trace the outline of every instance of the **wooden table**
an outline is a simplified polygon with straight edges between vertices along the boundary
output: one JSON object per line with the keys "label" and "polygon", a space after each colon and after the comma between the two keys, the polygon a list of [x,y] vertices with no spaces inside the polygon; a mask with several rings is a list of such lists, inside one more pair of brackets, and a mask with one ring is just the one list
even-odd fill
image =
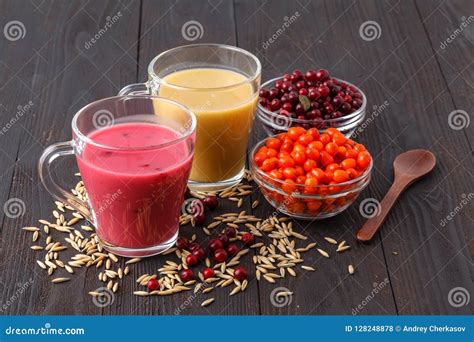
{"label": "wooden table", "polygon": [[[189,298],[189,293],[168,297],[141,298],[131,294],[139,288],[134,281],[138,275],[155,272],[166,258],[154,257],[139,263],[123,281],[112,305],[101,308],[94,305],[87,293],[101,285],[95,267],[78,270],[69,284],[53,285],[44,271],[36,265],[37,252],[30,250],[31,234],[21,230],[23,226],[36,225],[39,218],[50,219],[54,204],[38,179],[37,162],[41,151],[50,144],[71,138],[70,120],[78,109],[94,100],[115,95],[123,85],[145,80],[148,62],[157,54],[170,48],[191,43],[182,36],[182,26],[193,19],[203,27],[202,36],[193,43],[211,42],[237,45],[254,53],[262,60],[264,81],[297,68],[325,67],[337,76],[360,86],[369,99],[366,127],[357,137],[373,154],[375,162],[372,182],[353,206],[335,218],[314,222],[294,221],[295,228],[329,250],[324,235],[347,241],[352,247],[351,251],[324,258],[315,251],[307,254],[305,264],[315,266],[316,272],[299,272],[299,276],[279,280],[275,285],[254,280],[253,272],[247,292],[230,298],[227,289],[212,292],[217,302],[206,308],[199,307],[206,295],[200,295],[182,310],[182,314],[401,314],[473,314],[473,301],[461,307],[452,306],[447,298],[453,288],[462,287],[474,297],[473,242],[473,164],[474,123],[452,120],[454,114],[459,119],[473,119],[474,66],[473,61],[474,23],[467,17],[474,12],[474,3],[468,0],[444,1],[307,1],[184,0],[180,1],[24,1],[2,0],[0,4],[1,26],[16,20],[20,33],[0,36],[0,163],[1,167],[0,204],[20,201],[20,215],[1,211],[0,298],[1,314],[171,314]],[[354,233],[366,220],[359,214],[359,203],[366,198],[382,199],[393,179],[392,162],[397,154],[413,148],[428,148],[438,157],[438,164],[433,172],[407,190],[372,243],[364,245],[355,242]],[[243,208],[260,217],[268,216],[273,210],[256,190],[245,202]],[[271,305],[270,294],[275,287],[286,287],[294,292],[291,303],[280,308]],[[70,187],[74,184],[74,162],[55,168]],[[360,34],[359,28],[374,20],[375,36]],[[222,201],[218,212],[234,211],[235,204]],[[251,144],[264,136],[261,127],[256,124]],[[186,226],[181,232],[187,237],[197,230]],[[352,277],[347,272],[347,264],[353,264],[357,270]],[[257,198],[262,204],[253,211],[249,206]],[[247,257],[244,265],[251,266],[251,258]],[[374,292],[374,285],[383,284],[382,288]]]}

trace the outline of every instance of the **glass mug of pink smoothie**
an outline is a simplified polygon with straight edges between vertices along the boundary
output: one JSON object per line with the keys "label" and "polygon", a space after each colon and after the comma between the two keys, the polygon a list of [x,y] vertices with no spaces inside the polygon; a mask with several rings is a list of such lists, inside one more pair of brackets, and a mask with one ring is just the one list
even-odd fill
{"label": "glass mug of pink smoothie", "polygon": [[[39,175],[46,189],[57,199],[73,207],[86,217],[96,228],[97,234],[106,249],[119,255],[131,257],[151,256],[162,252],[174,245],[178,235],[180,211],[193,159],[195,140],[196,118],[189,109],[173,101],[155,96],[117,96],[96,101],[79,110],[72,120],[73,140],[50,145],[43,153],[39,162]],[[88,197],[87,203],[57,185],[52,176],[52,163],[58,156],[75,155]]]}

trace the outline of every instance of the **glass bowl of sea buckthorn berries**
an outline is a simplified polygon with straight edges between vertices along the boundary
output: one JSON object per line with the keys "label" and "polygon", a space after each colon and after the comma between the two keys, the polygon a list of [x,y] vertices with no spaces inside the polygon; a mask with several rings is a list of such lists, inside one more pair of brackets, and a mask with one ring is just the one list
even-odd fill
{"label": "glass bowl of sea buckthorn berries", "polygon": [[264,128],[268,135],[272,135],[286,131],[290,127],[316,128],[321,132],[328,128],[336,128],[347,137],[350,137],[357,127],[365,118],[367,101],[366,97],[362,90],[349,82],[333,77],[324,69],[310,70],[303,73],[299,70],[295,70],[290,74],[269,80],[262,85],[259,92],[259,98],[257,110],[257,117],[263,124]]}
{"label": "glass bowl of sea buckthorn berries", "polygon": [[250,167],[254,180],[269,203],[280,212],[296,218],[305,219],[321,219],[334,216],[343,211],[353,203],[361,192],[370,182],[373,163],[371,155],[364,146],[347,137],[335,128],[329,128],[321,133],[316,128],[290,127],[288,131],[265,139],[257,144],[251,153]]}

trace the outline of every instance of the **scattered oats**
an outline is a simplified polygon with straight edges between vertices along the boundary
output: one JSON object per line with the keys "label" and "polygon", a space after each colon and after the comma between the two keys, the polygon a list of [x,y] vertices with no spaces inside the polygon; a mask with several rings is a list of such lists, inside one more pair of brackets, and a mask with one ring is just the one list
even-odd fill
{"label": "scattered oats", "polygon": [[141,261],[141,258],[135,258],[131,259],[125,262],[126,265],[133,264],[138,262]]}
{"label": "scattered oats", "polygon": [[397,256],[398,254],[399,256],[399,253],[395,251],[393,251],[392,254]]}
{"label": "scattered oats", "polygon": [[70,278],[54,278],[52,281],[52,283],[61,283],[66,282],[70,280]]}
{"label": "scattered oats", "polygon": [[326,258],[330,258],[329,254],[325,251],[321,249],[317,248],[317,250],[320,254]]}
{"label": "scattered oats", "polygon": [[204,307],[208,306],[209,305],[215,301],[215,298],[210,298],[206,300],[201,303],[201,306]]}
{"label": "scattered oats", "polygon": [[35,232],[39,231],[39,228],[35,227],[24,227],[21,229],[29,232]]}
{"label": "scattered oats", "polygon": [[46,265],[41,261],[40,260],[36,260],[37,264],[43,269],[47,269]]}
{"label": "scattered oats", "polygon": [[301,268],[308,271],[315,271],[315,269],[313,267],[302,265]]}
{"label": "scattered oats", "polygon": [[42,246],[34,245],[30,247],[31,249],[36,251],[43,250],[43,247]]}
{"label": "scattered oats", "polygon": [[342,246],[337,248],[336,252],[343,252],[351,248],[349,247],[351,246],[345,245]]}
{"label": "scattered oats", "polygon": [[355,271],[353,265],[349,264],[351,265],[348,265],[348,270],[349,274],[352,274],[350,275],[354,274]]}
{"label": "scattered oats", "polygon": [[134,295],[141,296],[148,296],[149,294],[148,292],[144,291],[134,291]]}
{"label": "scattered oats", "polygon": [[252,204],[252,206],[251,206],[253,209],[257,207],[259,205],[259,201],[257,200],[255,200]]}
{"label": "scattered oats", "polygon": [[328,242],[332,244],[337,245],[337,241],[335,239],[328,237],[324,237],[324,239]]}

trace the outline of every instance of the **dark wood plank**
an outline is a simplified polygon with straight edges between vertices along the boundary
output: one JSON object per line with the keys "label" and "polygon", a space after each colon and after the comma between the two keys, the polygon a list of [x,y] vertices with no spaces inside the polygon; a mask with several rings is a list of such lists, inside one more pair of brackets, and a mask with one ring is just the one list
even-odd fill
{"label": "dark wood plank", "polygon": [[[376,296],[355,313],[362,314],[396,314],[395,305],[390,287],[385,281],[388,277],[382,249],[380,243],[369,246],[358,245],[354,238],[355,229],[362,224],[363,219],[359,214],[357,205],[353,205],[344,213],[334,218],[314,222],[294,221],[297,228],[322,248],[330,251],[331,259],[324,258],[314,250],[305,255],[305,264],[317,268],[315,273],[298,271],[299,276],[282,280],[277,284],[295,292],[290,305],[279,308],[272,305],[270,298],[275,286],[264,282],[260,283],[262,314],[351,314],[372,292],[375,284],[384,284]],[[236,15],[238,26],[238,37],[242,47],[257,53],[263,64],[264,80],[275,77],[298,68],[303,70],[315,67],[325,67],[334,74],[350,81],[357,81],[364,70],[347,52],[354,49],[354,41],[344,36],[359,18],[363,5],[350,2],[292,2],[278,1],[266,3],[249,3],[245,1],[236,1]],[[323,239],[324,236],[330,236],[340,241],[346,240],[353,250],[342,254],[336,253],[334,248]],[[273,210],[259,193],[257,199],[264,204],[256,210],[256,215],[269,215]],[[264,45],[284,24],[285,19],[294,22],[272,43]],[[261,123],[256,122],[253,139],[253,144],[264,137]],[[364,89],[376,104],[379,98],[376,89]],[[354,276],[350,276],[347,271],[348,264],[353,264],[358,271]],[[362,198],[367,197],[370,190],[363,193]],[[313,13],[318,13],[318,20],[314,20]]]}
{"label": "dark wood plank", "polygon": [[[432,49],[436,59],[440,66],[445,84],[443,91],[450,94],[455,109],[461,111],[453,117],[459,120],[451,120],[453,127],[464,133],[469,142],[472,150],[474,146],[474,133],[472,95],[474,87],[474,62],[472,56],[474,41],[473,34],[474,30],[473,25],[474,19],[472,15],[474,8],[474,2],[463,0],[453,0],[451,1],[437,1],[432,3],[421,1],[416,1],[416,6],[431,44]],[[446,113],[446,119],[449,123],[449,113]],[[434,97],[433,102],[437,101],[438,97]]]}
{"label": "dark wood plank", "polygon": [[[8,13],[8,18],[21,20],[26,28],[26,37],[13,43],[1,39],[2,59],[3,68],[7,64],[8,72],[3,74],[1,97],[19,105],[31,100],[34,104],[32,110],[10,129],[12,138],[9,142],[2,141],[2,148],[18,149],[17,163],[8,162],[5,166],[14,166],[14,175],[10,198],[18,198],[24,201],[26,210],[24,215],[16,219],[5,219],[2,229],[2,282],[5,286],[0,302],[5,303],[18,292],[17,284],[31,283],[20,297],[14,300],[6,314],[97,314],[101,312],[85,294],[99,285],[96,273],[83,271],[70,282],[61,286],[51,286],[49,277],[35,265],[35,252],[29,249],[31,235],[21,231],[20,227],[34,225],[40,217],[50,219],[53,202],[40,183],[37,173],[37,161],[44,147],[55,142],[70,139],[71,135],[70,124],[72,117],[79,108],[96,99],[115,95],[119,85],[136,81],[136,47],[131,49],[138,36],[139,1],[124,1],[120,3],[114,1],[74,2],[43,2],[34,6],[25,6],[20,1],[2,2],[2,13]],[[59,174],[68,186],[75,184],[72,175],[74,163],[71,159],[69,165],[58,164]],[[97,40],[89,49],[84,45],[103,28],[109,16],[115,21]],[[2,118],[13,114],[2,109]]]}
{"label": "dark wood plank", "polygon": [[[149,62],[159,53],[173,47],[193,43],[223,43],[235,45],[235,28],[232,1],[211,2],[199,2],[191,0],[183,1],[143,1],[140,38],[139,67],[139,78],[142,82],[147,79],[146,73]],[[181,314],[185,315],[194,314],[259,314],[258,290],[254,281],[246,292],[234,297],[229,297],[230,288],[214,290],[209,294],[203,294],[193,295],[191,291],[168,297],[156,297],[144,298],[128,295],[120,296],[117,300],[119,304],[107,308],[107,313],[120,314]],[[134,274],[135,278],[144,273],[153,273],[164,264],[166,260],[174,260],[172,256],[158,256],[144,261],[137,265]],[[181,31],[184,24],[192,20],[199,22],[203,28],[203,34],[201,38],[191,42],[184,38]],[[198,237],[198,241],[205,247],[210,239],[200,229],[187,226],[180,229],[180,234],[190,239],[195,232]],[[225,200],[221,200],[218,209],[211,214],[216,216],[221,213],[240,210],[249,210],[249,198],[241,209],[236,208],[235,203]],[[124,292],[131,292],[139,289],[132,278],[125,286]],[[202,301],[210,297],[215,297],[215,303],[205,309],[200,306]],[[242,263],[250,268],[250,260],[248,256]],[[217,231],[223,228],[218,226]]]}

